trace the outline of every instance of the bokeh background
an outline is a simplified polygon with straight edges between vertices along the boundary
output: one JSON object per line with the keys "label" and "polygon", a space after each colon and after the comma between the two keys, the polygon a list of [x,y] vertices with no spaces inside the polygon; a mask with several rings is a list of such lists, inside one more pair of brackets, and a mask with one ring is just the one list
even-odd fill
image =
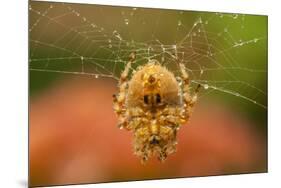
{"label": "bokeh background", "polygon": [[[29,14],[29,153],[29,182],[31,186],[106,182],[201,176],[267,172],[267,16],[166,10],[59,3],[37,2],[30,1]],[[190,122],[179,131],[177,152],[169,156],[164,163],[152,158],[146,165],[142,165],[137,157],[133,155],[132,142],[132,133],[117,128],[117,119],[112,109],[112,94],[118,93],[118,78],[128,59],[128,55],[133,51],[137,51],[137,60],[133,69],[146,62],[150,58],[156,59],[173,71],[177,76],[178,72],[176,64],[177,58],[181,59],[186,65],[194,86],[200,82],[206,87],[201,93]]]}

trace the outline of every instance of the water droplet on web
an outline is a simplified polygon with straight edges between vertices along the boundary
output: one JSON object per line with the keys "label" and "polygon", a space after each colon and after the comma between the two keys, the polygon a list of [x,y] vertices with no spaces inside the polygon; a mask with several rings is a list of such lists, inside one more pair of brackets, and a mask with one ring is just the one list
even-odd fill
{"label": "water droplet on web", "polygon": [[79,17],[81,15],[79,13],[75,13],[77,14],[75,15]]}
{"label": "water droplet on web", "polygon": [[254,40],[255,44],[259,39],[255,38]]}
{"label": "water droplet on web", "polygon": [[181,20],[178,21],[178,26],[181,26],[182,24]]}
{"label": "water droplet on web", "polygon": [[99,75],[96,74],[95,77],[96,79],[99,78]]}
{"label": "water droplet on web", "polygon": [[119,33],[115,30],[114,29],[113,34],[114,36],[120,40],[122,40],[122,38]]}
{"label": "water droplet on web", "polygon": [[130,24],[129,23],[129,19],[125,18],[127,19],[124,19],[126,25]]}
{"label": "water droplet on web", "polygon": [[204,72],[204,70],[202,68],[200,71],[201,76]]}
{"label": "water droplet on web", "polygon": [[209,87],[209,85],[208,84],[204,84],[203,86],[206,91]]}
{"label": "water droplet on web", "polygon": [[50,5],[50,8],[53,8],[53,5]]}
{"label": "water droplet on web", "polygon": [[86,19],[86,18],[84,17],[82,18],[85,23]]}

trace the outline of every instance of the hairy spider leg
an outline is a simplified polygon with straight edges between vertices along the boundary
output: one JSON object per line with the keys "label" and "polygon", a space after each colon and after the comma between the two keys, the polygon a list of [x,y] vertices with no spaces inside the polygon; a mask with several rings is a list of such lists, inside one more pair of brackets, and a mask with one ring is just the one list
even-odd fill
{"label": "hairy spider leg", "polygon": [[193,109],[194,105],[197,101],[199,90],[201,86],[199,83],[195,90],[192,96],[188,93],[190,93],[190,81],[188,73],[186,71],[185,67],[183,63],[179,63],[179,65],[181,73],[181,77],[184,83],[183,87],[183,91],[184,107],[181,115],[183,123],[184,123],[188,122]]}
{"label": "hairy spider leg", "polygon": [[113,101],[114,105],[113,106],[114,110],[118,117],[119,121],[118,126],[120,129],[124,128],[129,129],[128,126],[128,121],[126,116],[127,110],[126,106],[125,105],[126,94],[128,85],[128,76],[131,66],[131,65],[135,60],[135,54],[134,52],[130,54],[130,58],[124,70],[121,74],[121,76],[119,80],[119,94],[117,95],[113,95]]}

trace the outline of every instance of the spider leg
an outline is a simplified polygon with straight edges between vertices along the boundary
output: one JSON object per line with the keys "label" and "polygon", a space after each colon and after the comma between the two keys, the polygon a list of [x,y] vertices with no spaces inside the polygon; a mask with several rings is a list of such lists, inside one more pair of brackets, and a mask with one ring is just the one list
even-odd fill
{"label": "spider leg", "polygon": [[193,95],[191,97],[190,92],[190,81],[189,76],[185,69],[185,67],[183,63],[179,63],[180,68],[181,72],[181,77],[184,83],[183,88],[183,92],[184,106],[182,112],[182,123],[184,123],[188,122],[189,119],[193,109],[194,104],[197,102],[197,98],[198,96],[199,90],[201,86],[199,83],[197,87],[195,90]]}
{"label": "spider leg", "polygon": [[176,138],[178,130],[179,130],[181,123],[182,119],[181,121],[182,116],[181,118],[180,114],[172,114],[170,115],[161,115],[161,121],[160,123],[164,126],[161,126],[161,133],[165,133],[164,134],[169,137],[167,139],[173,142],[176,142]]}
{"label": "spider leg", "polygon": [[128,127],[130,130],[134,130],[134,131],[141,127],[142,126],[148,124],[147,122],[148,122],[147,118],[145,118],[145,114],[143,110],[141,108],[137,107],[133,108],[131,108],[128,113]]}
{"label": "spider leg", "polygon": [[126,97],[128,82],[128,76],[131,65],[135,60],[135,53],[130,54],[130,58],[124,70],[121,74],[121,76],[119,80],[119,94],[117,95],[113,95],[113,108],[118,117],[119,121],[118,125],[120,129],[124,128],[128,129],[128,120],[126,115],[127,111],[127,109],[125,105],[125,101]]}
{"label": "spider leg", "polygon": [[181,108],[177,107],[170,107],[168,106],[164,108],[160,115],[160,120],[161,118],[163,122],[164,121],[165,124],[170,123],[173,127],[177,129],[180,125],[182,123],[181,120]]}

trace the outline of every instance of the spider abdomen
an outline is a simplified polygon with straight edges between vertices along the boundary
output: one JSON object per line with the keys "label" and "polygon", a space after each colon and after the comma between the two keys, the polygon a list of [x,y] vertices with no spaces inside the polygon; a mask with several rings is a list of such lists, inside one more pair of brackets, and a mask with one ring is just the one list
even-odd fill
{"label": "spider abdomen", "polygon": [[164,67],[154,61],[147,64],[134,73],[129,83],[128,90],[127,98],[126,99],[126,103],[129,108],[138,106],[144,108],[156,107],[160,107],[168,104],[179,105],[181,104],[181,98],[179,85],[173,73],[168,70]]}

